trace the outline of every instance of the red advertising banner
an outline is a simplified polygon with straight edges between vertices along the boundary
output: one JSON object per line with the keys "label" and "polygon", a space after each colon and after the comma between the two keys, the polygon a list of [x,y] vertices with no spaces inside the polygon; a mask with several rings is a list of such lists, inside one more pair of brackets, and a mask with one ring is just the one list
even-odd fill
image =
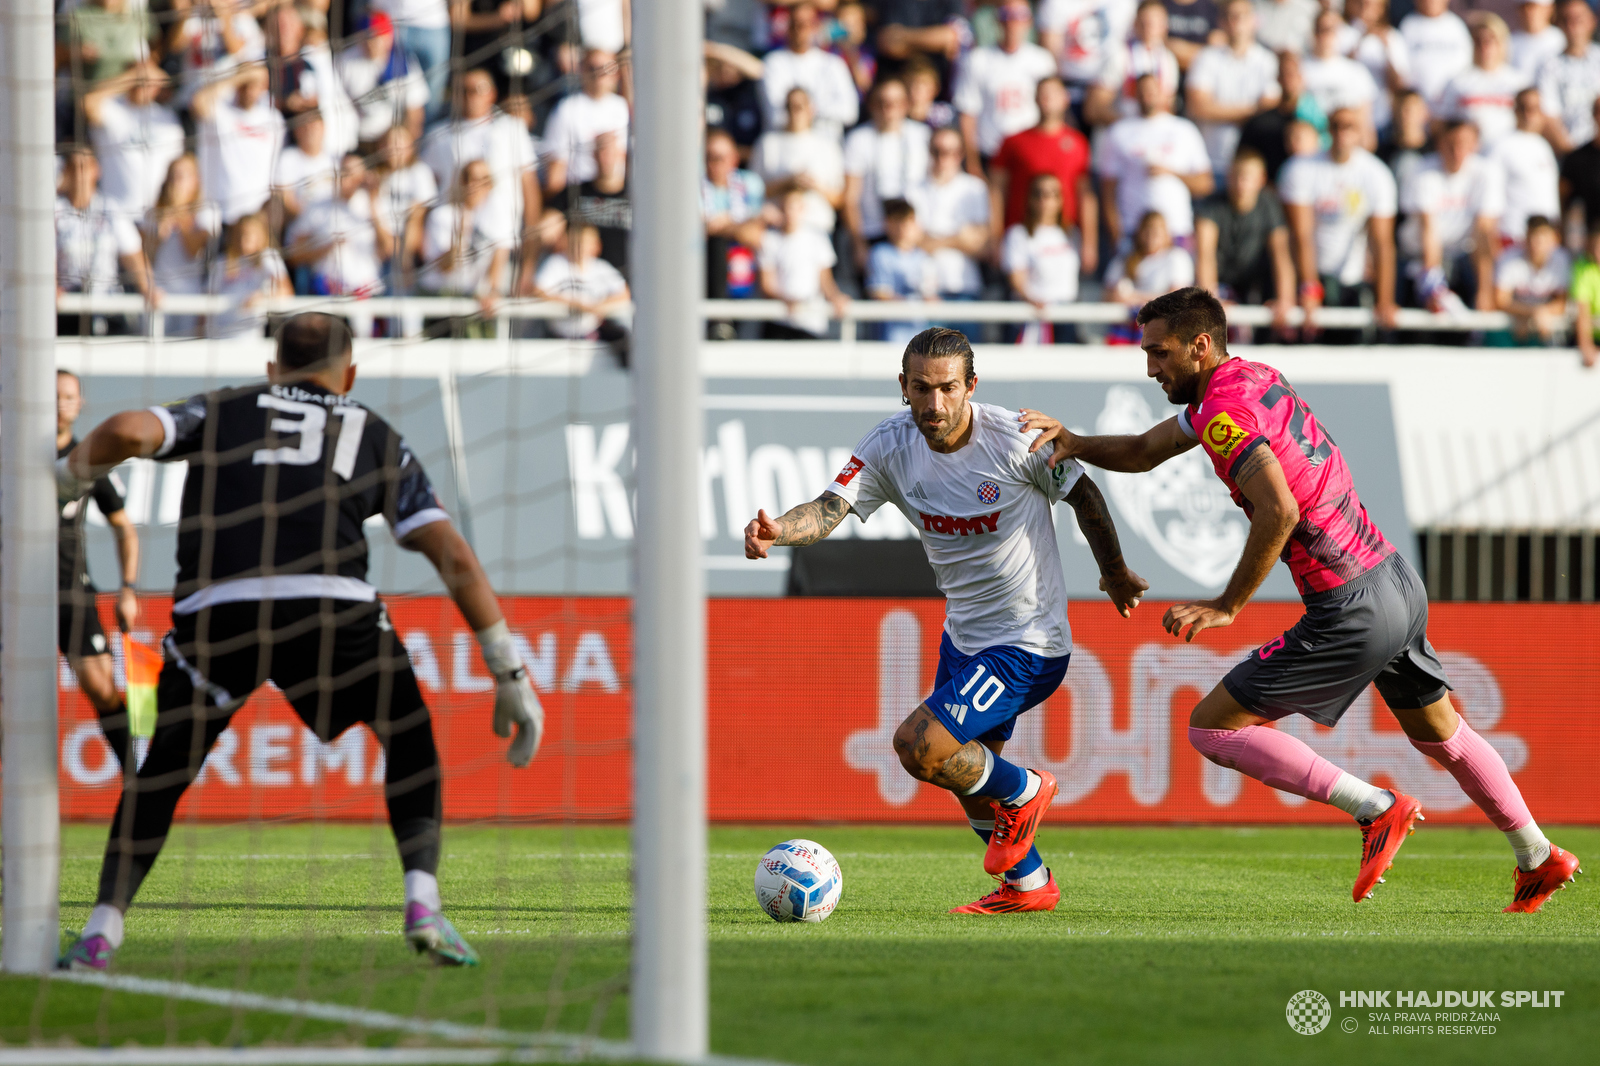
{"label": "red advertising banner", "polygon": [[[708,636],[709,815],[716,822],[944,822],[958,814],[950,797],[905,775],[890,746],[894,726],[931,690],[944,609],[940,600],[712,600]],[[1146,602],[1133,621],[1122,621],[1103,603],[1083,602],[1071,606],[1076,648],[1062,689],[1020,719],[1007,756],[1055,772],[1062,788],[1051,817],[1061,822],[1338,822],[1346,816],[1209,764],[1187,744],[1189,710],[1242,656],[1294,623],[1302,609],[1295,603],[1256,603],[1235,625],[1184,644],[1160,629],[1164,604]],[[406,643],[432,710],[444,764],[446,816],[453,820],[625,820],[616,785],[629,777],[630,603],[624,599],[507,598],[503,601],[547,710],[545,746],[530,769],[513,770],[489,727],[493,692],[472,637],[447,599],[390,598],[389,614]],[[1600,793],[1577,786],[1600,760],[1600,660],[1588,646],[1596,608],[1582,605],[1443,604],[1433,607],[1431,637],[1453,680],[1458,708],[1504,757],[1538,818],[1543,823],[1600,823]],[[180,809],[180,818],[234,820],[246,818],[360,820],[382,816],[382,755],[370,732],[358,726],[329,746],[318,743],[270,687],[239,711]],[[1477,824],[1483,820],[1447,773],[1413,749],[1371,689],[1331,731],[1297,716],[1280,723],[1346,771],[1417,795],[1431,820]],[[66,818],[102,820],[117,801],[117,773],[87,703],[62,664],[61,807]],[[170,601],[150,600],[138,639],[156,639],[167,622]]]}

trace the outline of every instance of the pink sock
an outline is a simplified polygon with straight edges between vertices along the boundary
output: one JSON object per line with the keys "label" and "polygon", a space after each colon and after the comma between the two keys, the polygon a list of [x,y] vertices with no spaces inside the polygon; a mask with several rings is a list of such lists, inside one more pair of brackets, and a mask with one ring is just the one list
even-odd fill
{"label": "pink sock", "polygon": [[1443,766],[1458,782],[1462,789],[1502,832],[1507,832],[1526,826],[1533,820],[1530,812],[1499,753],[1467,724],[1464,718],[1460,718],[1457,730],[1448,740],[1441,742],[1426,742],[1410,739],[1413,746]]}
{"label": "pink sock", "polygon": [[1295,737],[1271,727],[1252,725],[1233,731],[1189,728],[1189,737],[1193,746],[1211,761],[1261,781],[1274,788],[1324,803],[1329,803],[1331,791],[1342,771]]}

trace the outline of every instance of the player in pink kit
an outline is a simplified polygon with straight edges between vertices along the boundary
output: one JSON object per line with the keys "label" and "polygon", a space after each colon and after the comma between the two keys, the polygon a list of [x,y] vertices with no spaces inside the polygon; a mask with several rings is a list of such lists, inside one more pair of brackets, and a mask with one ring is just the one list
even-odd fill
{"label": "player in pink kit", "polygon": [[1363,856],[1352,898],[1368,899],[1416,821],[1423,819],[1417,799],[1354,778],[1270,723],[1295,712],[1332,727],[1364,689],[1373,683],[1414,746],[1442,765],[1509,840],[1518,860],[1511,912],[1533,912],[1579,871],[1578,858],[1544,838],[1500,756],[1452,707],[1448,679],[1426,635],[1428,605],[1419,577],[1365,513],[1337,444],[1281,374],[1269,366],[1227,356],[1225,310],[1205,289],[1184,288],[1151,300],[1139,312],[1149,373],[1181,411],[1139,436],[1078,436],[1039,412],[1023,410],[1023,430],[1041,430],[1032,448],[1053,442],[1052,463],[1076,460],[1109,470],[1141,473],[1200,444],[1251,526],[1240,562],[1220,597],[1173,606],[1163,619],[1168,631],[1191,642],[1201,631],[1231,625],[1280,557],[1288,564],[1307,609],[1299,623],[1242,661],[1193,709],[1189,740],[1206,758],[1288,792],[1337,807],[1352,815],[1363,828]]}

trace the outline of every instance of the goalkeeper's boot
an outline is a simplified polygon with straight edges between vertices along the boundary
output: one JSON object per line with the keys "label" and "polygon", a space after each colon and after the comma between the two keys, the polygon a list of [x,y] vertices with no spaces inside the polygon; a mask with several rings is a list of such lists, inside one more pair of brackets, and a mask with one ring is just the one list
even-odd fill
{"label": "goalkeeper's boot", "polygon": [[1395,801],[1386,811],[1362,827],[1363,841],[1362,861],[1352,892],[1352,899],[1358,903],[1371,897],[1374,887],[1383,881],[1382,875],[1393,866],[1394,857],[1419,820],[1423,820],[1419,801],[1397,790],[1391,790]]}
{"label": "goalkeeper's boot", "polygon": [[1046,884],[1036,889],[1024,891],[1004,882],[994,891],[972,903],[952,908],[949,913],[956,914],[997,914],[1036,911],[1053,911],[1059,902],[1061,891],[1051,872]]}
{"label": "goalkeeper's boot", "polygon": [[1513,902],[1502,910],[1507,913],[1531,913],[1539,911],[1549,897],[1575,879],[1575,875],[1582,872],[1577,856],[1552,844],[1549,857],[1533,871],[1524,871],[1517,867]]}
{"label": "goalkeeper's boot", "polygon": [[448,966],[476,966],[479,961],[477,953],[464,940],[445,916],[419,902],[407,902],[405,918],[405,939],[418,954],[427,953],[436,964]]}
{"label": "goalkeeper's boot", "polygon": [[97,934],[86,936],[77,936],[57,960],[56,969],[61,970],[103,972],[109,968],[115,950],[105,936]]}
{"label": "goalkeeper's boot", "polygon": [[985,872],[996,877],[1017,865],[1032,848],[1037,827],[1058,792],[1058,783],[1050,771],[1036,770],[1040,783],[1037,793],[1026,803],[1016,807],[995,803],[995,824],[984,859]]}

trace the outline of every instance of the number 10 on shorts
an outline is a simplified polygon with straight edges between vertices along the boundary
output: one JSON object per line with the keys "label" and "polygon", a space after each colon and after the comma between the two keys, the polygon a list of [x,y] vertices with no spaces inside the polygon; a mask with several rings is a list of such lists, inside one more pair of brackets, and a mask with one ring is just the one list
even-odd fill
{"label": "number 10 on shorts", "polygon": [[[984,676],[987,671],[985,664],[979,664],[958,694],[965,697],[971,692],[971,706],[980,713],[986,712],[1005,691],[1005,685],[994,675]],[[947,710],[955,717],[957,722],[964,724],[967,709],[965,705],[947,706]],[[973,691],[975,684],[977,689]]]}

